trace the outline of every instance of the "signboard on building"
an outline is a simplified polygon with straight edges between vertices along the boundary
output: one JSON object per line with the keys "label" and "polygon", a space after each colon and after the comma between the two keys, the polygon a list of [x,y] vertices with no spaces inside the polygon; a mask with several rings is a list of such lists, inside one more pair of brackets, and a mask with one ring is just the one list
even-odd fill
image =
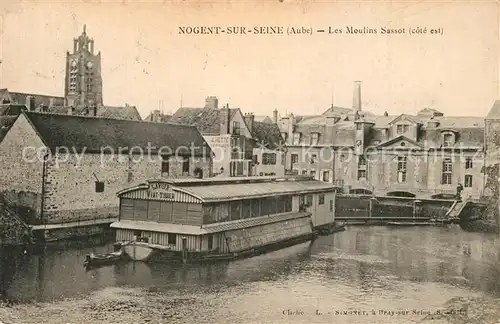
{"label": "signboard on building", "polygon": [[153,199],[169,200],[173,200],[175,198],[175,194],[170,184],[158,182],[154,182],[156,183],[151,183],[149,184],[148,193],[148,198]]}

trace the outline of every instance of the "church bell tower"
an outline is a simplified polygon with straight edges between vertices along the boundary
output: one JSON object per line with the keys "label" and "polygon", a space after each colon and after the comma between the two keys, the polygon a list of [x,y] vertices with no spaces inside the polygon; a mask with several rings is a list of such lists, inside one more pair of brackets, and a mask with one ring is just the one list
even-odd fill
{"label": "church bell tower", "polygon": [[82,34],[74,40],[72,53],[67,52],[66,59],[65,93],[65,105],[69,107],[71,112],[78,115],[88,115],[93,116],[97,115],[97,110],[103,105],[102,92],[101,61],[101,53],[94,54],[94,40],[88,37],[86,30],[86,26],[84,25]]}

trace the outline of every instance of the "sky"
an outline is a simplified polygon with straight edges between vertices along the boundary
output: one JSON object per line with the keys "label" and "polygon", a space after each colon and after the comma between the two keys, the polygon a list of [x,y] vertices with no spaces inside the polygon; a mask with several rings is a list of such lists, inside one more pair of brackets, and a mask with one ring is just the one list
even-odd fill
{"label": "sky", "polygon": [[[143,117],[158,107],[170,114],[181,106],[202,107],[206,96],[218,96],[220,105],[228,104],[245,112],[271,116],[275,108],[281,116],[291,112],[302,115],[323,113],[330,105],[352,107],[354,80],[361,80],[363,109],[379,114],[413,113],[426,107],[435,108],[446,115],[485,116],[495,101],[500,98],[499,73],[500,48],[499,5],[496,1],[476,2],[396,1],[337,2],[307,0],[175,1],[70,1],[44,0],[36,1],[4,0],[0,6],[1,17],[0,44],[0,87],[14,91],[63,96],[66,51],[72,50],[73,38],[80,35],[85,23],[88,35],[95,40],[95,51],[102,51],[103,100],[106,105],[135,105]],[[343,29],[343,34],[316,33],[301,35],[179,35],[179,26],[282,26],[285,31],[291,26],[318,29]],[[379,29],[377,34],[345,34],[347,27]],[[384,35],[379,32],[382,27],[407,29],[404,35]],[[428,34],[409,35],[409,28],[427,27]],[[430,34],[428,30],[442,28],[443,34]]]}

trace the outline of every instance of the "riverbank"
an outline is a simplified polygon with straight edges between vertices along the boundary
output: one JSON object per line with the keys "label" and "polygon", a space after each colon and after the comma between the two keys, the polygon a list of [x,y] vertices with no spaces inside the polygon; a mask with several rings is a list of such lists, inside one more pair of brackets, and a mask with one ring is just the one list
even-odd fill
{"label": "riverbank", "polygon": [[[1,296],[13,304],[8,307],[0,307],[0,319],[3,323],[86,324],[187,323],[308,323],[378,323],[382,324],[419,323],[480,323],[495,324],[500,318],[500,237],[464,232],[459,227],[447,228],[427,227],[416,230],[412,228],[366,227],[349,227],[347,231],[317,238],[314,242],[301,244],[260,256],[232,262],[201,265],[125,263],[86,271],[82,265],[86,254],[108,252],[113,245],[46,248],[42,251],[11,253],[3,253],[0,275]],[[354,313],[367,312],[363,317]],[[448,310],[453,310],[452,314],[443,314]]]}

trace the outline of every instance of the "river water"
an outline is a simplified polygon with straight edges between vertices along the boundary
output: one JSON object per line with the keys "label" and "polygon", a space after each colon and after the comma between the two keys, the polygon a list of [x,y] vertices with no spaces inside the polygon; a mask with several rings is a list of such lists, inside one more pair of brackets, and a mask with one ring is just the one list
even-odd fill
{"label": "river water", "polygon": [[112,250],[111,245],[66,247],[48,247],[41,251],[2,251],[0,287],[4,302],[0,309],[0,321],[4,323],[208,323],[417,323],[422,321],[433,323],[500,323],[500,236],[463,232],[459,227],[433,228],[348,227],[346,231],[268,254],[234,262],[208,265],[182,265],[130,263],[86,271],[82,265],[85,254]]}

